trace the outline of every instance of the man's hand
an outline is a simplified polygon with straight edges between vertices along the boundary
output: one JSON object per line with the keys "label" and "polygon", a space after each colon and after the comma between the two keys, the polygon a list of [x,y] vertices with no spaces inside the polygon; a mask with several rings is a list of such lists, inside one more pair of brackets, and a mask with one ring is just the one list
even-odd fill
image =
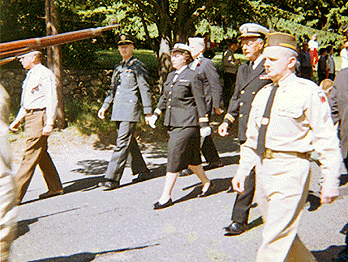
{"label": "man's hand", "polygon": [[18,132],[19,130],[19,126],[20,122],[12,122],[9,126],[9,130],[13,132]]}
{"label": "man's hand", "polygon": [[150,117],[151,119],[151,114],[146,114],[145,117],[145,122],[148,126],[149,125]]}
{"label": "man's hand", "polygon": [[48,136],[52,133],[53,129],[53,125],[45,125],[43,128],[42,133],[44,136]]}
{"label": "man's hand", "polygon": [[228,135],[228,123],[224,122],[218,127],[218,131],[219,135],[223,137]]}
{"label": "man's hand", "polygon": [[233,188],[237,193],[242,194],[244,193],[244,185],[245,179],[246,177],[242,175],[238,175],[238,173],[232,180],[232,184]]}
{"label": "man's hand", "polygon": [[322,204],[330,204],[332,203],[338,198],[339,194],[339,190],[336,188],[326,188],[324,185],[321,190],[320,199]]}
{"label": "man's hand", "polygon": [[98,112],[98,116],[100,119],[104,119],[105,118],[105,114],[106,110],[105,108],[101,108]]}
{"label": "man's hand", "polygon": [[149,121],[149,126],[154,129],[156,128],[155,124],[158,118],[156,115],[151,115],[153,116],[150,116],[149,120],[148,123]]}
{"label": "man's hand", "polygon": [[220,108],[214,108],[214,110],[217,115],[220,115],[225,111]]}

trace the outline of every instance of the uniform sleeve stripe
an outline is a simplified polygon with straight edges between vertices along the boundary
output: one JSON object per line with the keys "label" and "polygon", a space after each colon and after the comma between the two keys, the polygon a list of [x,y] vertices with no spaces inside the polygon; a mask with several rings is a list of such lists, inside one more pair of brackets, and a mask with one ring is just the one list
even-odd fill
{"label": "uniform sleeve stripe", "polygon": [[235,118],[230,114],[228,112],[225,116],[225,119],[229,120],[230,122],[234,122]]}
{"label": "uniform sleeve stripe", "polygon": [[156,108],[154,112],[155,113],[159,115],[163,114],[162,113],[162,111],[160,109]]}
{"label": "uniform sleeve stripe", "polygon": [[205,122],[209,122],[209,118],[207,117],[200,117],[199,120],[200,123]]}

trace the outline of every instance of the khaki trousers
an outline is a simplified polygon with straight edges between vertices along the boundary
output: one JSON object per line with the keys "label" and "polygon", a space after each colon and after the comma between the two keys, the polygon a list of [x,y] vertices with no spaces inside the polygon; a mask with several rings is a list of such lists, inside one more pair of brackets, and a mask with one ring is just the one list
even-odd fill
{"label": "khaki trousers", "polygon": [[256,261],[259,262],[275,262],[292,261],[297,262],[316,261],[314,257],[303,244],[297,235],[300,221],[306,200],[309,188],[310,177],[309,173],[310,169],[310,164],[308,160],[282,153],[275,153],[273,159],[264,159],[262,165],[257,167],[256,186],[256,193],[263,217],[265,223],[262,235],[263,239],[262,244],[258,251]]}
{"label": "khaki trousers", "polygon": [[48,137],[42,135],[42,130],[45,124],[45,110],[38,110],[26,114],[25,119],[25,131],[27,136],[25,152],[24,150],[22,161],[16,176],[17,183],[19,190],[19,201],[21,202],[26,192],[35,170],[36,166],[38,165],[42,172],[45,181],[49,191],[59,191],[63,189],[58,173],[50,156],[47,150],[47,141]]}

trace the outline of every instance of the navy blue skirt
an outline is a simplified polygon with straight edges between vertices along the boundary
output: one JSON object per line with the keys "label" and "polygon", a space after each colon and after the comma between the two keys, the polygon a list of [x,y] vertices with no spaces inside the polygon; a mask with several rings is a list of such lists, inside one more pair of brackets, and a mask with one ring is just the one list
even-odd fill
{"label": "navy blue skirt", "polygon": [[183,170],[188,168],[188,165],[198,165],[202,163],[200,152],[200,134],[199,127],[170,127],[168,131],[169,137],[168,145],[168,149],[167,172],[171,172],[175,173]]}

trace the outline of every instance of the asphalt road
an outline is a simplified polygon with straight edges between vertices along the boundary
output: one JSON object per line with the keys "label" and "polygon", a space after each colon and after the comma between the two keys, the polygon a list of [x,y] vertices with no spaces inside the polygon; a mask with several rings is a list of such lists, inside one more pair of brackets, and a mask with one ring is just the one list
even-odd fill
{"label": "asphalt road", "polygon": [[[178,177],[172,196],[175,204],[168,208],[156,211],[151,208],[160,196],[164,182],[166,158],[166,151],[154,148],[144,151],[144,155],[152,171],[153,178],[144,182],[133,184],[130,168],[127,166],[119,189],[105,192],[95,186],[101,179],[111,155],[111,150],[97,150],[90,145],[81,146],[64,143],[59,147],[50,147],[51,155],[58,169],[66,191],[64,195],[39,201],[37,196],[47,190],[40,172],[36,170],[23,204],[18,207],[18,236],[13,245],[12,262],[34,261],[39,262],[92,261],[123,261],[152,262],[169,261],[173,262],[204,261],[254,261],[257,250],[261,242],[262,222],[258,208],[253,208],[250,215],[248,231],[240,236],[226,237],[222,228],[230,223],[231,210],[236,194],[228,191],[231,179],[235,173],[238,161],[238,146],[234,140],[216,138],[220,154],[225,165],[221,168],[207,171],[207,175],[217,186],[213,194],[205,198],[196,198],[201,188],[197,176]],[[309,201],[306,205],[299,236],[320,262],[331,261],[344,246],[344,235],[339,233],[348,221],[348,182],[347,175],[342,175],[341,197],[331,205],[320,206],[318,199],[318,181],[320,173],[314,164]],[[15,161],[14,170],[17,170],[19,161]],[[21,155],[16,152],[14,158],[20,159]]]}

